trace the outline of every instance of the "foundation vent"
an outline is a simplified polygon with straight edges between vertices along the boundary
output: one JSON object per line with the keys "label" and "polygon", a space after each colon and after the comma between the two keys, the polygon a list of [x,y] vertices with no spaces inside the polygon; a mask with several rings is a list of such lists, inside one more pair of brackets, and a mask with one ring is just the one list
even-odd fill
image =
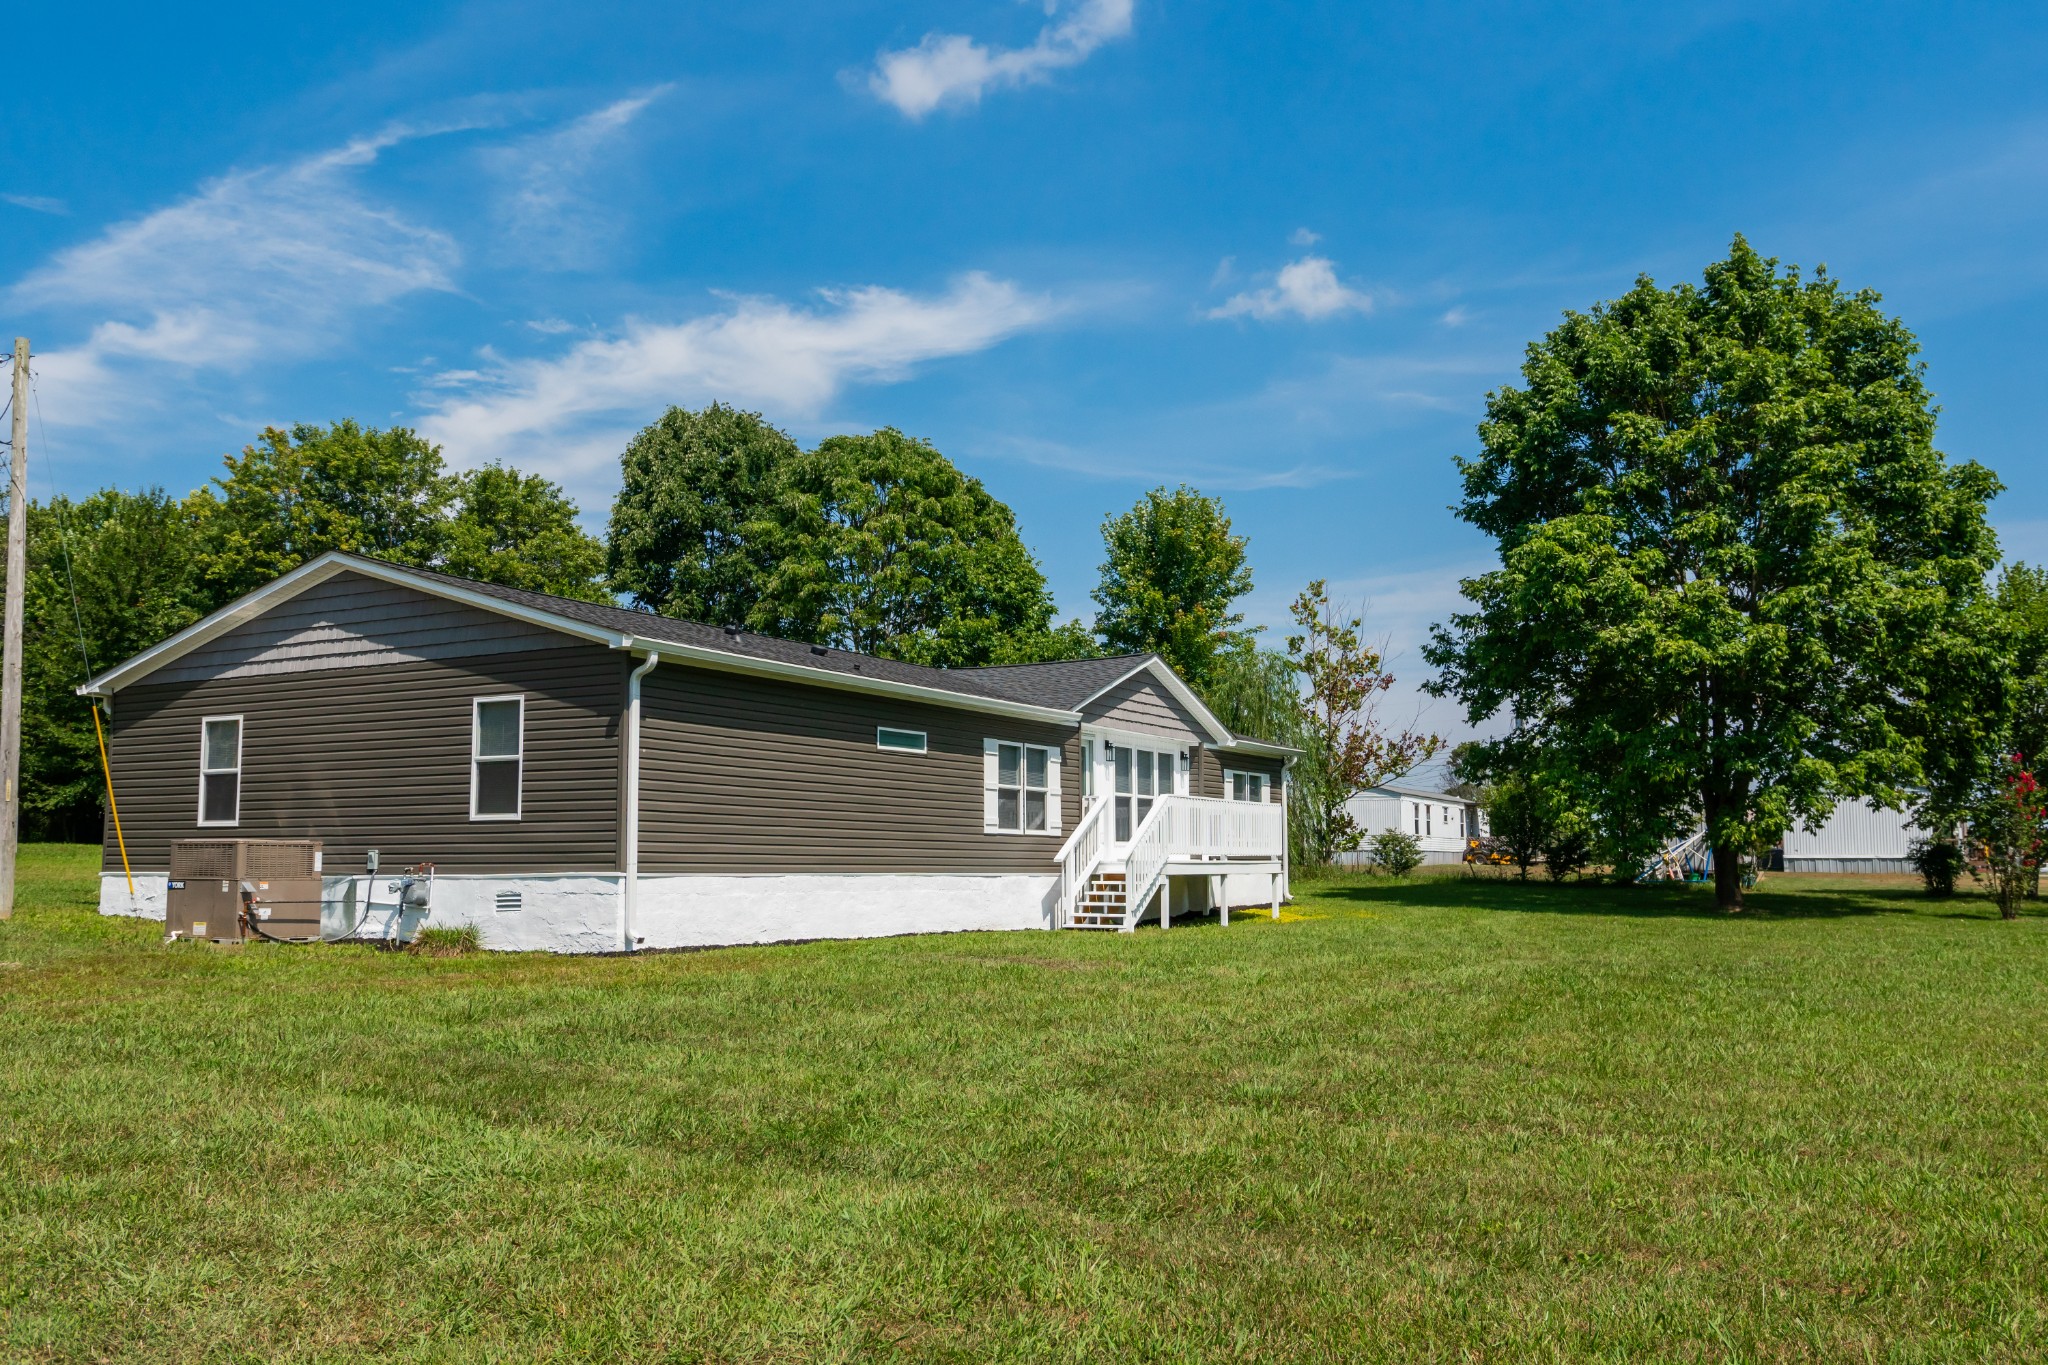
{"label": "foundation vent", "polygon": [[501,912],[521,910],[523,905],[522,892],[514,890],[498,891],[495,897],[495,909]]}

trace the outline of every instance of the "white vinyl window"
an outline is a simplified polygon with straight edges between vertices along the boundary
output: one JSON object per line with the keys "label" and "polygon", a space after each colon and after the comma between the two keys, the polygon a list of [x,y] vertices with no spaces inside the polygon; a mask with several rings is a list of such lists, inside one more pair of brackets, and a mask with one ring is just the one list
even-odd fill
{"label": "white vinyl window", "polygon": [[1228,799],[1240,802],[1264,802],[1270,799],[1270,780],[1267,774],[1254,772],[1226,771],[1225,776]]}
{"label": "white vinyl window", "polygon": [[202,826],[233,826],[238,824],[243,718],[238,715],[207,717],[202,720],[200,784],[198,824]]}
{"label": "white vinyl window", "polygon": [[523,696],[476,698],[473,703],[471,820],[519,820],[523,777]]}
{"label": "white vinyl window", "polygon": [[1119,743],[1108,751],[1113,785],[1113,838],[1118,843],[1128,842],[1150,813],[1158,796],[1172,796],[1178,791],[1177,776],[1183,765],[1183,755],[1176,752],[1147,749]]}
{"label": "white vinyl window", "polygon": [[984,830],[990,833],[1059,834],[1061,829],[1061,754],[1056,748],[988,739],[984,740]]}
{"label": "white vinyl window", "polygon": [[877,749],[916,753],[928,752],[928,739],[926,731],[883,727],[877,727]]}

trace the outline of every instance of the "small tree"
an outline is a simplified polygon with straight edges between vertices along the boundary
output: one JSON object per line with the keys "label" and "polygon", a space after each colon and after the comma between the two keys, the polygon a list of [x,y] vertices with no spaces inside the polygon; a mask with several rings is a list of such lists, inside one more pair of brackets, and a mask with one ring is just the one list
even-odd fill
{"label": "small tree", "polygon": [[1423,858],[1419,839],[1413,835],[1390,827],[1377,832],[1370,841],[1369,850],[1373,863],[1393,877],[1404,877],[1421,865]]}
{"label": "small tree", "polygon": [[2020,901],[2036,887],[2044,844],[2048,842],[2048,798],[2018,753],[2009,756],[1999,779],[1977,804],[1969,826],[1974,853],[1970,863],[1971,876],[1989,888],[2003,920],[2017,919]]}
{"label": "small tree", "polygon": [[1377,716],[1382,699],[1396,679],[1385,669],[1381,652],[1363,643],[1361,619],[1340,617],[1331,604],[1325,580],[1315,580],[1295,600],[1290,609],[1300,633],[1288,637],[1287,653],[1307,685],[1301,705],[1301,742],[1315,754],[1318,779],[1313,790],[1298,782],[1292,815],[1305,824],[1314,866],[1328,863],[1335,853],[1357,847],[1361,833],[1343,807],[1352,794],[1400,777],[1434,755],[1443,744],[1439,736],[1407,729],[1391,732]]}
{"label": "small tree", "polygon": [[1206,683],[1216,655],[1241,635],[1242,616],[1231,605],[1253,586],[1245,537],[1234,535],[1222,502],[1183,485],[1170,492],[1162,487],[1147,493],[1127,513],[1105,519],[1101,530],[1107,554],[1093,598],[1100,607],[1094,626],[1109,653],[1156,651],[1196,687]]}
{"label": "small tree", "polygon": [[1524,774],[1514,773],[1498,779],[1488,796],[1485,807],[1491,834],[1498,839],[1517,867],[1519,877],[1526,881],[1530,866],[1538,860],[1553,834],[1551,803],[1532,778]]}

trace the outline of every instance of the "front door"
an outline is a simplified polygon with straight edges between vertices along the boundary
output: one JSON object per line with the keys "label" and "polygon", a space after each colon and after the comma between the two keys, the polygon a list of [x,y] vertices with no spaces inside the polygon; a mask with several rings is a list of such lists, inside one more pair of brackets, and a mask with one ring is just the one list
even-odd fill
{"label": "front door", "polygon": [[1104,760],[1108,778],[1109,798],[1113,803],[1111,815],[1111,841],[1118,846],[1128,844],[1153,808],[1157,798],[1179,792],[1182,752],[1163,743],[1151,747],[1109,742],[1104,747]]}

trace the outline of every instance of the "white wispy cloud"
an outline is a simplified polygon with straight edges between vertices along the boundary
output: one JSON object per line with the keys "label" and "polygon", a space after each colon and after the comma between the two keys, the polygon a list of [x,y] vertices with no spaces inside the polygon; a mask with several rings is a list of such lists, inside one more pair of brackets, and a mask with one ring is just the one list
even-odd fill
{"label": "white wispy cloud", "polygon": [[[916,47],[881,53],[867,79],[872,94],[910,118],[919,119],[942,107],[972,107],[987,91],[1032,84],[1046,79],[1052,72],[1080,64],[1105,43],[1127,36],[1132,30],[1133,0],[1078,0],[1061,19],[1044,27],[1030,46],[1012,49],[988,47],[963,34],[928,33]],[[1059,14],[1059,0],[1047,0],[1048,15]]]}
{"label": "white wispy cloud", "polygon": [[66,215],[70,212],[68,204],[64,200],[52,197],[12,193],[0,193],[0,201],[35,212],[60,216]]}
{"label": "white wispy cloud", "polygon": [[84,343],[42,355],[38,370],[68,401],[55,405],[82,422],[108,413],[119,392],[133,397],[132,386],[115,383],[121,368],[144,364],[234,372],[263,360],[314,353],[329,346],[348,314],[424,290],[448,289],[460,254],[453,240],[364,197],[352,175],[398,141],[445,129],[396,127],[295,162],[222,175],[188,198],[59,253],[8,290],[11,303],[73,316],[101,314]]}
{"label": "white wispy cloud", "polygon": [[1291,244],[1301,247],[1312,247],[1323,239],[1320,234],[1306,227],[1299,227],[1290,235],[1289,240]]}
{"label": "white wispy cloud", "polygon": [[1310,255],[1289,263],[1279,270],[1272,287],[1239,293],[1208,313],[1210,318],[1252,317],[1267,321],[1291,314],[1305,320],[1318,321],[1349,312],[1364,313],[1372,311],[1371,297],[1342,283],[1330,258]]}
{"label": "white wispy cloud", "polygon": [[1059,315],[1061,303],[976,271],[959,277],[942,294],[921,296],[877,286],[821,291],[819,306],[797,307],[773,298],[735,296],[724,310],[672,324],[629,319],[615,335],[585,339],[550,359],[503,359],[490,354],[481,368],[442,375],[420,428],[463,464],[503,458],[575,484],[618,455],[626,437],[669,403],[699,403],[714,399],[761,407],[783,420],[814,414],[848,384],[903,380],[922,362],[980,351]]}
{"label": "white wispy cloud", "polygon": [[649,106],[673,88],[666,86],[617,100],[559,127],[488,150],[485,161],[503,183],[496,210],[505,245],[524,261],[555,268],[579,269],[600,263],[604,249],[614,236],[617,218],[593,198],[594,185],[619,137]]}

